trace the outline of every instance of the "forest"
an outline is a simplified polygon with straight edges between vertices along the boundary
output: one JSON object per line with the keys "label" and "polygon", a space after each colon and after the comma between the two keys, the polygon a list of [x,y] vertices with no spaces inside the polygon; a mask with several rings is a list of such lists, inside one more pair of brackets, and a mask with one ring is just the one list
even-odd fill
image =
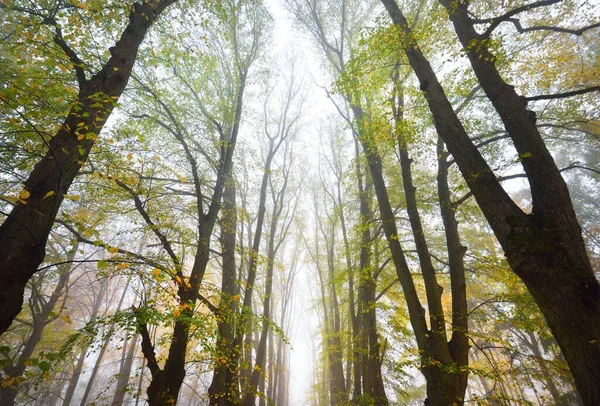
{"label": "forest", "polygon": [[456,406],[465,405],[600,405],[600,1],[589,0],[0,0],[0,406],[201,405],[279,406],[398,405]]}

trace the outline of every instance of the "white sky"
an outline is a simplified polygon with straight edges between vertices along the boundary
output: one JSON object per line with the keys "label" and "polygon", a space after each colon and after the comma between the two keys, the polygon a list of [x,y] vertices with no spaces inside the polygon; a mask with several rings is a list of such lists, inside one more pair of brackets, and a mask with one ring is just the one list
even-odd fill
{"label": "white sky", "polygon": [[[309,151],[303,151],[307,156],[318,154],[319,139],[317,130],[319,122],[323,120],[327,114],[334,112],[334,108],[328,100],[324,91],[318,87],[314,86],[313,79],[317,81],[323,76],[317,59],[315,50],[306,39],[298,35],[293,26],[293,21],[288,12],[284,9],[282,0],[265,0],[274,19],[273,36],[272,43],[275,55],[285,55],[291,52],[298,52],[301,56],[298,60],[303,65],[299,70],[306,72],[305,82],[310,88],[306,104],[305,123],[302,128],[300,136]],[[316,314],[311,310],[315,304],[313,291],[316,286],[312,268],[301,264],[301,268],[295,282],[294,293],[294,315],[295,321],[290,337],[292,347],[290,357],[290,396],[289,405],[294,406],[310,405],[312,365],[316,356],[312,345],[318,345],[318,324]],[[321,86],[327,84],[323,78],[317,85]]]}

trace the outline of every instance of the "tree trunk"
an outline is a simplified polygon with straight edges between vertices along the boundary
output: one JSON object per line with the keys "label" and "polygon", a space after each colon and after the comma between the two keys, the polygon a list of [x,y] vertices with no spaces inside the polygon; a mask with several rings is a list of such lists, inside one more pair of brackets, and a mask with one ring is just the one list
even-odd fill
{"label": "tree trunk", "polygon": [[[21,310],[25,286],[44,259],[47,239],[59,209],[74,179],[86,160],[101,130],[126,86],[135,61],[138,49],[148,29],[162,11],[176,0],[163,0],[149,3],[135,3],[129,18],[129,22],[118,42],[110,49],[111,57],[101,70],[89,79],[85,78],[81,62],[77,56],[69,56],[76,68],[79,90],[78,97],[57,133],[50,139],[48,152],[36,165],[24,184],[24,190],[30,193],[25,204],[17,203],[0,228],[0,245],[3,249],[0,254],[0,278],[3,282],[0,287],[0,335],[6,330]],[[58,27],[55,42],[67,49]],[[68,53],[74,53],[70,48]]]}
{"label": "tree trunk", "polygon": [[[95,380],[97,374],[101,366],[102,361],[105,353],[108,348],[111,339],[114,333],[115,327],[114,323],[109,326],[109,328],[106,337],[99,353],[96,359],[96,361],[89,380],[88,381],[84,394],[80,403],[80,406],[85,406],[88,397],[93,387]],[[119,312],[121,309],[126,296],[130,282],[129,278],[123,290],[121,297],[115,312]]]}
{"label": "tree trunk", "polygon": [[[83,368],[86,356],[91,343],[89,340],[82,348],[75,368],[71,376],[67,390],[63,400],[63,406],[71,406],[74,394],[76,390]],[[92,311],[90,315],[90,320],[95,319],[98,315],[99,310],[107,290],[107,280],[103,279],[101,282],[100,290],[94,301]]]}
{"label": "tree trunk", "polygon": [[233,299],[236,293],[237,287],[236,279],[235,244],[237,221],[237,215],[235,187],[233,180],[229,180],[226,184],[223,197],[223,203],[221,225],[222,267],[222,275],[221,288],[222,296],[219,309],[221,313],[218,331],[215,355],[215,367],[211,384],[208,391],[211,405],[225,406],[239,400],[239,387],[237,375],[239,351],[234,344],[234,334],[236,322],[237,301]]}
{"label": "tree trunk", "polygon": [[331,305],[333,317],[331,321],[332,322],[330,334],[328,338],[329,343],[330,367],[331,378],[330,385],[331,399],[332,405],[335,405],[346,400],[346,395],[343,364],[343,355],[342,348],[339,305],[335,283],[334,266],[334,242],[333,227],[330,225],[330,235],[326,242],[327,250],[328,273],[329,281],[328,285],[331,299]]}
{"label": "tree trunk", "polygon": [[114,406],[121,406],[124,402],[128,384],[130,379],[133,362],[137,347],[138,333],[132,339],[127,349],[127,355],[123,361],[122,359],[115,391],[111,405]]}

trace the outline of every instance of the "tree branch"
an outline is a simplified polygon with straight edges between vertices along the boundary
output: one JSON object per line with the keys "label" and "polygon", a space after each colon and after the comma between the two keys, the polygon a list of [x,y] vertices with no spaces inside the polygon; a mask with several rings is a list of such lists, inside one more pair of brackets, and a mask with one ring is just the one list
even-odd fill
{"label": "tree branch", "polygon": [[542,25],[523,28],[519,20],[514,18],[510,18],[505,21],[512,23],[515,27],[519,33],[524,33],[534,31],[550,31],[575,35],[580,36],[587,31],[595,28],[600,27],[600,23],[597,23],[577,29],[572,29],[559,27],[549,26]]}
{"label": "tree branch", "polygon": [[482,36],[483,38],[487,38],[501,23],[506,21],[517,14],[537,8],[547,6],[558,3],[563,0],[543,0],[537,2],[524,5],[525,6],[518,7],[498,17],[491,18],[487,19],[472,19],[472,22],[476,24],[482,24],[491,23],[487,29]]}
{"label": "tree branch", "polygon": [[143,355],[147,362],[147,366],[151,373],[152,378],[156,378],[156,377],[163,372],[160,368],[157,361],[154,347],[151,340],[147,325],[142,319],[141,314],[141,309],[134,307],[132,309],[136,318],[138,325],[138,329],[140,334],[142,338],[142,342],[141,346]]}
{"label": "tree branch", "polygon": [[54,18],[48,17],[43,20],[43,25],[52,25],[55,29],[55,34],[53,38],[55,43],[59,46],[68,57],[73,65],[77,80],[80,86],[85,85],[87,82],[83,68],[84,65],[82,60],[78,56],[74,50],[65,42],[62,35],[62,31],[60,27]]}
{"label": "tree branch", "polygon": [[[553,94],[541,95],[526,97],[525,100],[528,101],[547,100],[565,98],[597,91],[600,92],[600,86],[593,86],[587,88],[566,92]],[[598,23],[597,26],[600,26]]]}

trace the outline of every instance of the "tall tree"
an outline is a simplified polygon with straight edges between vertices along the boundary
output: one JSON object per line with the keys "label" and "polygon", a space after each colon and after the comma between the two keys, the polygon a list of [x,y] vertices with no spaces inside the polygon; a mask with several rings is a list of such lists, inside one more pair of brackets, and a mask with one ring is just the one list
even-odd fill
{"label": "tall tree", "polygon": [[[291,151],[299,122],[302,115],[305,95],[302,81],[293,65],[288,74],[282,75],[280,80],[285,83],[280,94],[273,94],[274,88],[270,88],[263,104],[264,136],[266,138],[267,146],[260,192],[260,197],[255,235],[249,265],[248,281],[246,283],[244,306],[246,306],[246,298],[252,295],[255,275],[258,259],[258,250],[262,233],[262,226],[266,213],[267,188],[270,186],[272,201],[272,209],[267,246],[267,266],[265,278],[264,308],[261,334],[256,353],[256,358],[243,404],[248,406],[254,403],[255,393],[261,376],[265,375],[266,365],[267,336],[271,326],[271,313],[273,290],[273,273],[275,266],[275,257],[284,240],[291,221],[291,216],[283,216],[286,205],[283,200],[286,196],[292,158]],[[283,176],[283,181],[278,190],[272,190],[276,184],[273,179],[273,167],[277,153],[283,147],[283,155],[281,169]],[[283,226],[280,230],[279,221],[283,222]]]}
{"label": "tall tree", "polygon": [[[56,133],[49,140],[46,154],[37,163],[25,182],[19,199],[0,227],[0,243],[4,248],[0,256],[0,274],[4,282],[0,291],[0,335],[8,328],[21,309],[25,286],[44,259],[47,239],[58,211],[74,179],[86,160],[99,134],[127,85],[136,57],[138,49],[148,30],[158,17],[174,0],[155,0],[132,4],[128,22],[119,39],[110,50],[110,58],[98,68],[92,61],[83,61],[73,47],[69,45],[62,32],[66,28],[75,29],[60,17],[66,12],[71,12],[72,8],[67,2],[57,1],[49,8],[16,4],[8,6],[3,3],[0,8],[12,13],[20,13],[33,24],[38,26],[49,25],[54,31],[53,41],[55,45],[66,58],[73,71],[78,88],[77,98],[72,102],[70,111],[66,114]],[[36,132],[36,127],[26,129]]]}
{"label": "tall tree", "polygon": [[500,184],[489,166],[470,138],[451,105],[431,66],[423,54],[404,15],[394,0],[382,0],[393,22],[399,29],[399,40],[426,96],[438,133],[446,143],[480,207],[503,248],[511,268],[522,279],[534,298],[567,360],[585,404],[594,405],[600,403],[600,377],[597,372],[600,367],[600,285],[593,272],[566,184],[560,173],[537,128],[535,113],[527,108],[527,98],[522,97],[501,76],[495,64],[496,57],[489,48],[489,34],[501,22],[534,6],[528,5],[514,9],[494,20],[483,35],[476,32],[466,3],[443,1],[477,78],[502,121],[521,160],[532,195],[532,213],[524,213],[512,200]]}

